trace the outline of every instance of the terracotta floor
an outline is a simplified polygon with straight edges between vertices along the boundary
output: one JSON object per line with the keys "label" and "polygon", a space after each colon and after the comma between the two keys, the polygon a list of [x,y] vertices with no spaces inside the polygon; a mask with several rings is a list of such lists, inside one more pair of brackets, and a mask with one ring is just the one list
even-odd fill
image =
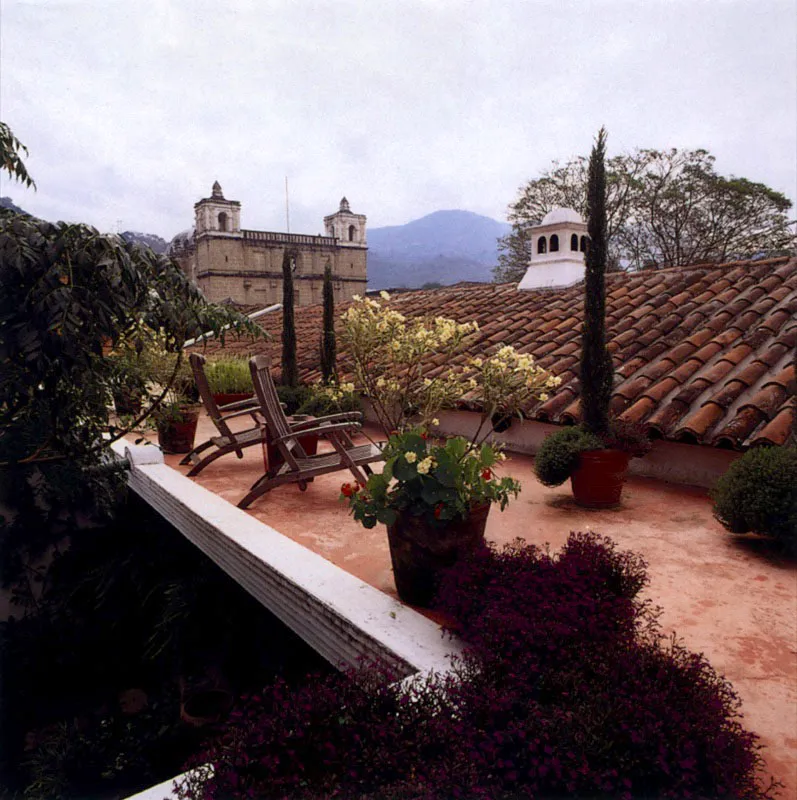
{"label": "terracotta floor", "polygon": [[[487,538],[502,544],[520,536],[530,542],[560,547],[570,531],[591,529],[611,537],[620,547],[637,551],[648,561],[651,580],[647,595],[663,609],[661,621],[666,630],[674,630],[691,650],[703,652],[713,666],[730,680],[742,699],[745,725],[761,736],[769,769],[783,783],[782,798],[797,798],[797,563],[768,556],[760,542],[733,540],[712,517],[711,505],[704,490],[637,478],[627,480],[621,507],[608,511],[590,511],[574,505],[568,485],[549,490],[535,480],[530,457],[512,456],[506,463],[507,472],[522,481],[522,494],[501,513],[493,508],[488,521]],[[295,486],[283,486],[259,498],[249,509],[249,513],[382,591],[395,595],[384,527],[366,530],[354,522],[338,499],[341,482],[352,479],[344,472],[317,478],[304,493]],[[261,448],[250,447],[241,462],[231,453],[209,466],[194,480],[235,504],[264,469]],[[209,422],[201,420],[197,442],[210,435]],[[167,462],[176,466],[180,457],[168,456]]]}

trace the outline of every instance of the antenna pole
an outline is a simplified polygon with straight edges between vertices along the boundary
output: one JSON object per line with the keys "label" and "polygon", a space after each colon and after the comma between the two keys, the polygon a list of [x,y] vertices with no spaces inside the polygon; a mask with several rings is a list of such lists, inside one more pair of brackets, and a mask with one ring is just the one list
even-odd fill
{"label": "antenna pole", "polygon": [[290,226],[289,205],[288,182],[288,178],[286,175],[285,180],[285,186],[286,208],[286,215],[287,233],[290,233]]}

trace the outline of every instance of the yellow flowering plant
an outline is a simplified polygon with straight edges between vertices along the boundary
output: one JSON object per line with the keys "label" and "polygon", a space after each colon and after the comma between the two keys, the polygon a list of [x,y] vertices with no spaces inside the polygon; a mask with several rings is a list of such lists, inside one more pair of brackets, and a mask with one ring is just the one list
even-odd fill
{"label": "yellow flowering plant", "polygon": [[[445,369],[464,349],[469,338],[479,331],[476,322],[462,323],[443,317],[408,318],[389,306],[390,296],[382,291],[380,299],[356,297],[343,316],[342,338],[353,363],[356,384],[370,401],[380,425],[390,437],[385,448],[385,467],[381,475],[371,475],[365,487],[345,483],[342,492],[357,519],[370,528],[378,522],[391,524],[401,510],[440,525],[466,518],[474,506],[498,501],[503,509],[511,494],[517,494],[520,486],[510,478],[497,479],[492,471],[502,457],[500,449],[485,442],[493,431],[493,420],[517,415],[534,400],[543,399],[561,380],[535,364],[533,357],[504,345],[487,357],[470,357],[461,365]],[[428,431],[438,425],[437,414],[463,401],[481,409],[480,425],[470,439],[455,436],[441,445],[429,441]]]}

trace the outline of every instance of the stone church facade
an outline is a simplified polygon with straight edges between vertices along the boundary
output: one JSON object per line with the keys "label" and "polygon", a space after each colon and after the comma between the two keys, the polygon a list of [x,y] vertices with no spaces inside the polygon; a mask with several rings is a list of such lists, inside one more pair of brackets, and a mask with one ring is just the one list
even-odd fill
{"label": "stone church facade", "polygon": [[322,302],[323,271],[327,263],[331,264],[335,299],[341,301],[349,300],[354,294],[365,294],[367,279],[366,215],[352,213],[346,197],[342,198],[338,211],[324,218],[325,236],[247,230],[240,227],[241,202],[225,199],[220,184],[215,182],[210,196],[195,203],[195,229],[176,235],[169,245],[169,254],[177,261],[188,276],[212,302],[230,301],[248,307],[263,307],[282,301],[282,262],[285,248],[294,248],[297,253],[294,269],[295,305],[309,305]]}

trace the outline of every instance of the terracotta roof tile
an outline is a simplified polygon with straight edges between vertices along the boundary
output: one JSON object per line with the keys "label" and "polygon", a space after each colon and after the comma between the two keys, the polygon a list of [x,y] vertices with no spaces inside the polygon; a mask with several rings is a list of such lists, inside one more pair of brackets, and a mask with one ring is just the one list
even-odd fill
{"label": "terracotta roof tile", "polygon": [[[794,420],[793,398],[795,379],[789,357],[797,343],[797,258],[784,258],[607,275],[607,341],[611,348],[616,377],[612,408],[625,418],[640,422],[661,436],[723,446],[744,447],[754,443],[783,444]],[[535,418],[554,422],[578,419],[578,369],[582,323],[583,285],[560,290],[518,292],[515,284],[462,284],[437,290],[401,291],[392,296],[391,305],[409,316],[428,314],[478,321],[483,331],[473,344],[473,353],[487,354],[499,344],[511,344],[535,356],[538,362],[564,378],[562,386],[544,403],[535,403],[529,413]],[[317,376],[321,306],[297,308],[296,313],[299,369],[304,378]],[[269,352],[278,363],[280,350],[281,313],[275,312],[259,319],[272,338],[267,343],[229,340],[230,353]],[[339,369],[346,378],[346,352],[339,338]],[[450,366],[438,358],[427,367],[441,374]],[[208,350],[218,349],[218,343],[210,343]]]}
{"label": "terracotta roof tile", "polygon": [[797,415],[794,402],[783,406],[773,418],[770,422],[765,425],[762,430],[755,435],[751,443],[754,444],[771,444],[775,445],[780,444],[787,440],[790,432],[797,423]]}

